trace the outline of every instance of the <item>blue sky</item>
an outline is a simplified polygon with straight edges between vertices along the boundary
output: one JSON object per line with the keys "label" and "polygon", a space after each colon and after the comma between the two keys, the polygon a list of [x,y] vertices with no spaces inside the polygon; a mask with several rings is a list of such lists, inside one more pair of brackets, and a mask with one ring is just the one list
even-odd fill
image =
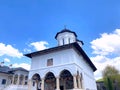
{"label": "blue sky", "polygon": [[67,28],[73,31],[78,35],[78,39],[83,40],[84,44],[83,48],[87,54],[92,60],[96,67],[100,69],[94,73],[96,78],[100,78],[101,76],[101,72],[104,68],[99,67],[100,65],[105,67],[105,66],[109,64],[112,65],[112,63],[117,63],[117,64],[113,65],[118,69],[120,70],[119,66],[118,68],[118,62],[120,58],[118,53],[120,52],[119,48],[120,42],[120,1],[118,0],[1,0],[0,3],[0,62],[5,61],[5,65],[13,64],[13,67],[17,67],[20,66],[24,67],[28,69],[30,65],[30,59],[22,56],[22,54],[28,53],[34,51],[43,49],[55,46],[57,45],[57,41],[54,38],[57,32],[61,31],[64,27],[66,24],[66,28]]}

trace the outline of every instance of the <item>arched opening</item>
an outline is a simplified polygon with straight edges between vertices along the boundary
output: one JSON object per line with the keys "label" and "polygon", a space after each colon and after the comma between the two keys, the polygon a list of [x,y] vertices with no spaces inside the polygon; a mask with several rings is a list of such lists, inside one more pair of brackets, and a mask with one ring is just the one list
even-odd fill
{"label": "arched opening", "polygon": [[8,85],[12,84],[13,80],[12,82],[13,76],[11,74],[9,77],[8,75],[8,79],[7,83]]}
{"label": "arched opening", "polygon": [[18,76],[17,73],[14,77],[13,85],[14,83],[16,85],[18,80]]}
{"label": "arched opening", "polygon": [[34,90],[41,90],[41,79],[39,75],[40,74],[34,74],[32,78],[32,82],[33,80],[32,85],[32,86],[37,89]]}
{"label": "arched opening", "polygon": [[22,85],[24,80],[24,76],[23,75],[19,75],[21,76],[18,78],[20,78],[19,83],[19,85]]}
{"label": "arched opening", "polygon": [[73,89],[73,77],[69,71],[67,70],[63,70],[60,75],[60,90]]}
{"label": "arched opening", "polygon": [[56,79],[53,73],[51,72],[50,72],[46,74],[45,79],[45,90],[55,90],[56,86]]}

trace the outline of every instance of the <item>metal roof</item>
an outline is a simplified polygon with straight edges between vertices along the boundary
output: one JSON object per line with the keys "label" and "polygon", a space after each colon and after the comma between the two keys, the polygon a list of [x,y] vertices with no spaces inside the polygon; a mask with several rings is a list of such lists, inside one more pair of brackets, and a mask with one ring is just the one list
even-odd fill
{"label": "metal roof", "polygon": [[70,30],[65,28],[65,29],[62,30],[56,34],[55,39],[57,38],[58,34],[66,32],[68,32],[72,33],[77,37],[76,33]]}
{"label": "metal roof", "polygon": [[0,66],[0,73],[13,74],[14,74],[14,71],[19,71],[17,70],[24,71],[29,72],[29,71],[21,67],[15,68],[11,68],[7,66]]}

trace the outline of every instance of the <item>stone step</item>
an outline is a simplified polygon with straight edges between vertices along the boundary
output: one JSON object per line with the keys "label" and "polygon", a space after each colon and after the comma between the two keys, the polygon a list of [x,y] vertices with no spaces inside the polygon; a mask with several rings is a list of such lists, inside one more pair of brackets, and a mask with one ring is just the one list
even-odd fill
{"label": "stone step", "polygon": [[28,86],[26,85],[10,85],[5,88],[1,90],[28,90]]}

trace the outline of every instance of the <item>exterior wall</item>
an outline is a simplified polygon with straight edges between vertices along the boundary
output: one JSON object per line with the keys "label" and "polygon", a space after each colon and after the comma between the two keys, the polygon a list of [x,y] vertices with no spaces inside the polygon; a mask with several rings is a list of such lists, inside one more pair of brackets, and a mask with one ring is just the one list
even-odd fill
{"label": "exterior wall", "polygon": [[[0,73],[0,89],[6,87],[9,74],[8,76],[8,74]],[[2,84],[2,80],[5,79],[6,80],[6,84]]]}
{"label": "exterior wall", "polygon": [[[68,49],[64,50],[48,54],[39,56],[35,56],[32,58],[31,69],[29,73],[29,77],[32,78],[30,77],[36,73],[37,73],[41,74],[42,72],[41,78],[43,78],[46,73],[50,71],[54,73],[55,75],[59,75],[60,71],[64,70],[65,69],[66,69],[72,72],[72,73],[76,73],[76,68],[77,68],[74,64],[73,66],[74,61],[73,58],[73,54],[69,55],[69,52],[71,52],[72,54],[73,50],[74,49]],[[47,60],[51,58],[53,58],[53,66],[47,66]]]}
{"label": "exterior wall", "polygon": [[[91,90],[97,90],[96,85],[95,79],[94,78],[94,74],[92,69],[89,65],[84,59],[82,56],[83,55],[78,55],[74,49],[65,49],[67,50],[63,50],[52,53],[47,54],[39,56],[40,55],[35,56],[32,58],[31,69],[29,73],[29,79],[31,79],[33,75],[37,73],[38,74],[40,75],[40,78],[44,78],[45,76],[48,72],[52,72],[55,76],[56,77],[58,77],[63,70],[66,69],[70,71],[72,75],[76,75],[78,70],[80,74],[82,73],[83,82],[83,86],[84,90],[88,89]],[[53,58],[53,65],[51,66],[47,66],[47,60],[51,58]]]}
{"label": "exterior wall", "polygon": [[[58,66],[66,64],[69,64],[74,62],[73,57],[72,53],[71,55],[69,55],[69,52],[73,53],[72,52],[74,51],[71,49],[67,49],[65,50],[64,50],[52,53],[44,55],[39,56],[35,56],[32,58],[31,69],[32,70],[40,69],[49,67]],[[47,66],[47,60],[50,59],[53,58],[53,66]]]}
{"label": "exterior wall", "polygon": [[96,90],[97,90],[96,83],[94,76],[94,73],[92,69],[81,55],[78,55],[74,50],[74,58],[75,62],[78,66],[78,68],[80,68],[82,70],[84,82],[84,86],[85,88],[83,89]]}

